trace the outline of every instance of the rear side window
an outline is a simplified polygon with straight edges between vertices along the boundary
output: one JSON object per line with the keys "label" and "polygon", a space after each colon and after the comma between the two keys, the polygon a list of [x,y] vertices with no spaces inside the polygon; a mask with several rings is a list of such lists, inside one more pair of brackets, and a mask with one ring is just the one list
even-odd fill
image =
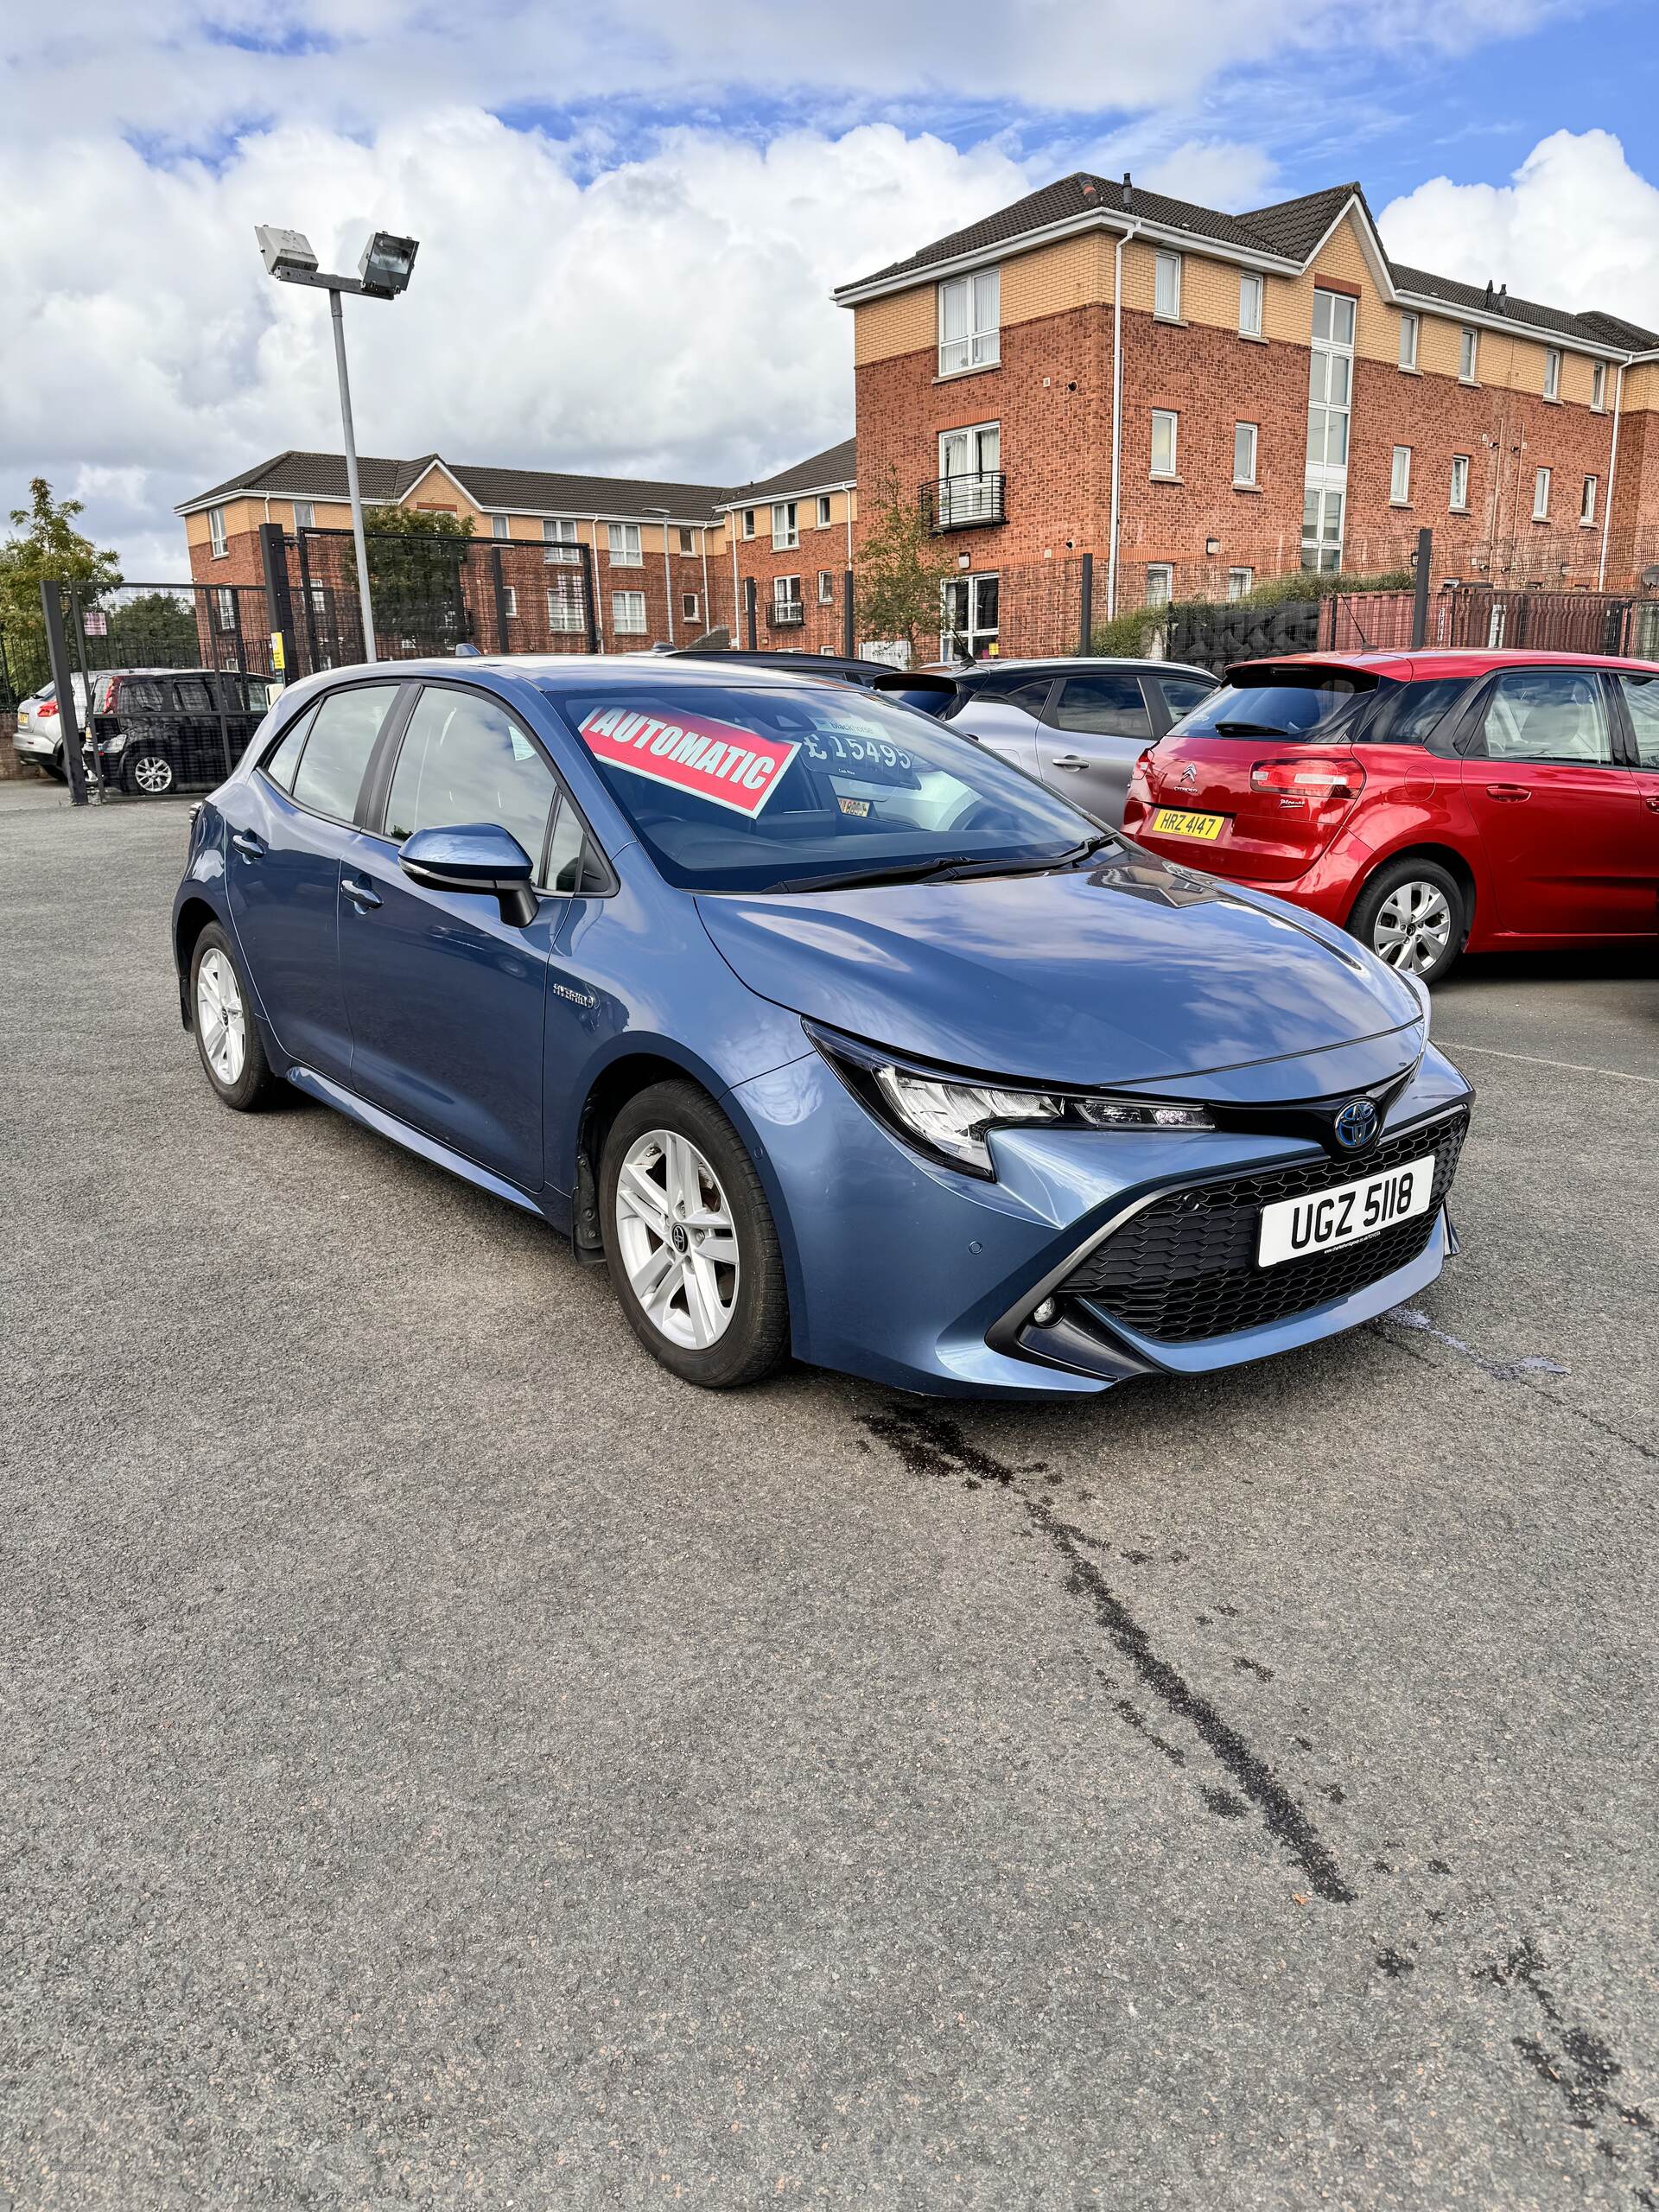
{"label": "rear side window", "polygon": [[1618,677],[1634,731],[1638,759],[1643,769],[1659,769],[1659,677],[1646,675],[1624,675]]}
{"label": "rear side window", "polygon": [[1173,719],[1179,720],[1207,698],[1217,687],[1198,678],[1166,677],[1160,679],[1167,709]]}
{"label": "rear side window", "polygon": [[423,691],[401,744],[386,810],[385,836],[399,843],[419,830],[491,823],[512,833],[533,861],[539,864],[556,783],[538,748],[505,709],[476,693],[435,685]]}
{"label": "rear side window", "polygon": [[188,714],[204,715],[213,711],[207,683],[200,678],[180,679],[176,686],[180,710]]}
{"label": "rear side window", "polygon": [[296,803],[336,819],[348,822],[353,814],[362,779],[379,731],[400,687],[395,683],[359,686],[330,694],[319,703],[291,789]]}
{"label": "rear side window", "polygon": [[117,686],[117,696],[114,703],[115,710],[121,712],[161,712],[165,710],[162,686],[155,681],[130,681]]}
{"label": "rear side window", "polygon": [[1138,680],[1129,674],[1075,676],[1064,680],[1050,719],[1053,726],[1064,731],[1149,740],[1152,734],[1151,723]]}
{"label": "rear side window", "polygon": [[1468,688],[1467,678],[1440,678],[1401,685],[1392,697],[1383,703],[1368,734],[1374,742],[1423,745]]}

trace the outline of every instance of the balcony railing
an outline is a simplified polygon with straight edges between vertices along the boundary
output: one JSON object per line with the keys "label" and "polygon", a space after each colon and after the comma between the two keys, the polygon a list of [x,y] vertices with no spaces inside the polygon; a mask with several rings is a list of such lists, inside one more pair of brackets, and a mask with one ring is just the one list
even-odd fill
{"label": "balcony railing", "polygon": [[922,512],[928,526],[936,532],[1003,523],[1006,519],[1004,472],[964,473],[925,482],[918,491]]}
{"label": "balcony railing", "polygon": [[799,627],[804,625],[804,602],[800,600],[779,601],[774,600],[767,601],[767,627],[772,630]]}

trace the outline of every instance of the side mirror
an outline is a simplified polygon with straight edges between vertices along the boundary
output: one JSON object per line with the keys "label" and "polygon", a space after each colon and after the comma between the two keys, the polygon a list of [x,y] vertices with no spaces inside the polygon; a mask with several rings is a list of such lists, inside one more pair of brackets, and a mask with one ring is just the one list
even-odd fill
{"label": "side mirror", "polygon": [[413,834],[400,849],[400,867],[413,882],[427,887],[456,893],[475,893],[496,896],[502,920],[523,928],[534,919],[538,906],[530,884],[535,864],[512,836],[497,824],[481,823],[424,830]]}

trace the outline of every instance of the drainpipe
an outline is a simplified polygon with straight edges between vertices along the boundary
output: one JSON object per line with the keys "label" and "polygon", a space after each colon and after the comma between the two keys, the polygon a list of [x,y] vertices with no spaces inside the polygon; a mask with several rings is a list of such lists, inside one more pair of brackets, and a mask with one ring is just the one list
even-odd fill
{"label": "drainpipe", "polygon": [[727,510],[727,524],[730,545],[733,583],[733,633],[735,639],[740,634],[739,616],[740,591],[737,543],[738,534],[738,509],[734,508]]}
{"label": "drainpipe", "polygon": [[595,604],[594,611],[595,626],[601,652],[606,650],[604,621],[602,612],[602,596],[600,587],[598,531],[599,521],[596,515],[590,518],[590,532],[593,552],[593,585]]}
{"label": "drainpipe", "polygon": [[1604,518],[1599,562],[1598,592],[1605,590],[1619,433],[1624,364],[1621,363],[1618,372],[1607,480],[1604,505]]}
{"label": "drainpipe", "polygon": [[1139,232],[1138,222],[1118,235],[1115,251],[1113,337],[1113,388],[1107,590],[1107,619],[1116,616],[1119,539],[1122,400],[1122,329],[1123,250],[1129,238]]}
{"label": "drainpipe", "polygon": [[702,584],[702,632],[706,633],[712,626],[712,613],[710,601],[707,543],[707,526],[701,526],[699,531]]}

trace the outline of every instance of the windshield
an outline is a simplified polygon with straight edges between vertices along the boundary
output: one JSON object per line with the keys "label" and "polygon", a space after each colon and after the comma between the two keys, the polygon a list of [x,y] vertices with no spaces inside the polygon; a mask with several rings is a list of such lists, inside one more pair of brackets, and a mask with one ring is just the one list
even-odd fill
{"label": "windshield", "polygon": [[759,689],[668,681],[592,690],[546,687],[660,871],[671,883],[694,891],[749,893],[939,871],[954,865],[1058,861],[1099,836],[1099,827],[1020,772],[919,715],[840,686]]}
{"label": "windshield", "polygon": [[1373,692],[1376,680],[1369,675],[1330,669],[1268,671],[1261,680],[1224,684],[1197,705],[1175,727],[1181,735],[1206,734],[1247,737],[1327,735],[1335,726],[1353,721],[1358,701]]}

